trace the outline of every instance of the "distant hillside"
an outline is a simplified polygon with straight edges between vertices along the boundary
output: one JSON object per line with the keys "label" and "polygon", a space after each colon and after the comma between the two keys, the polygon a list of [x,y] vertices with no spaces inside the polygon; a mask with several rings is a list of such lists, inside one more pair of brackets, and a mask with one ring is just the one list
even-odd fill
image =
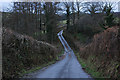
{"label": "distant hillside", "polygon": [[116,16],[120,18],[120,12],[114,12],[114,16]]}

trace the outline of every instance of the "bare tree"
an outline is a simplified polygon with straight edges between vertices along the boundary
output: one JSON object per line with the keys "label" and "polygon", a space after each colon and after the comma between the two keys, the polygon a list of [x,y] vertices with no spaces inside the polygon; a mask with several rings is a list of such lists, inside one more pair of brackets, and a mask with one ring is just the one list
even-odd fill
{"label": "bare tree", "polygon": [[77,12],[77,17],[79,20],[80,16],[80,12],[81,2],[76,1],[78,2],[76,2]]}
{"label": "bare tree", "polygon": [[38,6],[39,18],[39,22],[40,24],[39,23],[40,29],[41,31],[42,23],[42,6],[40,1],[38,4],[40,6]]}
{"label": "bare tree", "polygon": [[101,9],[103,5],[102,6],[102,2],[86,2],[84,3],[83,4],[83,8],[84,12],[90,13],[92,16],[96,14],[97,13],[99,13],[103,10]]}
{"label": "bare tree", "polygon": [[57,6],[57,4],[60,4],[56,2],[45,2],[44,6],[44,10],[46,22],[45,22],[47,34],[48,42],[53,43],[56,39],[56,31],[57,25],[56,27],[57,23],[57,14],[56,13],[58,9]]}
{"label": "bare tree", "polygon": [[69,29],[70,25],[70,14],[71,2],[64,2],[64,5],[66,9],[67,17],[67,29]]}
{"label": "bare tree", "polygon": [[72,3],[72,8],[71,6],[72,14],[72,18],[73,26],[75,23],[75,9],[76,11],[75,7],[75,3],[73,1]]}

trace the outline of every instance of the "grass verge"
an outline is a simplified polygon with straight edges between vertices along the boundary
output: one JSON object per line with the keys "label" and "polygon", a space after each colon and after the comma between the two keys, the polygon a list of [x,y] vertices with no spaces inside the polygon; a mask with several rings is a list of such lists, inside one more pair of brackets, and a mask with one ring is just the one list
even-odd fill
{"label": "grass verge", "polygon": [[64,50],[62,50],[60,54],[56,57],[56,59],[52,61],[47,63],[33,68],[29,70],[27,70],[23,69],[21,73],[18,74],[20,74],[19,77],[22,77],[26,74],[34,72],[43,68],[44,67],[46,67],[55,63],[57,63],[55,62],[60,60],[59,57],[60,55],[61,57],[64,52]]}
{"label": "grass verge", "polygon": [[[96,78],[103,78],[102,73],[103,72],[98,72],[96,66],[95,68],[94,63],[93,65],[90,61],[91,58],[90,58],[87,60],[85,60],[81,58],[80,57],[79,53],[76,52],[75,55],[76,55],[78,60],[82,67],[84,71],[88,73],[90,75],[92,76],[90,77]],[[98,80],[99,79],[97,79],[97,80]]]}
{"label": "grass verge", "polygon": [[46,67],[50,65],[55,63],[57,61],[55,60],[50,62],[49,62],[46,64],[44,64],[40,66],[35,67],[29,70],[27,70],[23,69],[19,76],[20,77],[22,77],[26,74],[34,72],[43,68],[44,67]]}

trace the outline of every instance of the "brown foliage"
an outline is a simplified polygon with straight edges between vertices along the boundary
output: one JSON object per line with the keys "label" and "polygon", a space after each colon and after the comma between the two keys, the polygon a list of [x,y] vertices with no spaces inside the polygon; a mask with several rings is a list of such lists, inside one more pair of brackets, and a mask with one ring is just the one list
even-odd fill
{"label": "brown foliage", "polygon": [[38,41],[29,36],[25,35],[21,35],[7,28],[3,28],[3,37],[2,46],[3,62],[3,77],[7,78],[12,77],[17,77],[21,71],[25,69],[26,70],[33,68],[31,67],[39,66],[55,59],[57,55],[57,51],[56,47],[48,43],[40,41]]}
{"label": "brown foliage", "polygon": [[103,76],[118,77],[120,73],[119,74],[120,70],[120,55],[119,50],[120,44],[118,38],[118,28],[119,30],[118,26],[113,26],[115,27],[108,28],[108,29],[103,31],[102,33],[94,35],[93,41],[89,44],[84,47],[80,48],[80,53],[81,57],[87,60],[90,56],[96,56],[91,59],[91,63],[95,64],[96,68],[97,66],[98,71],[102,71],[103,75]]}

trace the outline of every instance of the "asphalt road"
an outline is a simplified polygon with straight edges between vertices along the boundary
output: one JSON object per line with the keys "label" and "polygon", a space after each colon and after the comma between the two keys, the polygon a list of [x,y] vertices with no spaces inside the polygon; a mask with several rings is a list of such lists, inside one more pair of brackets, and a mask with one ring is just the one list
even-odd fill
{"label": "asphalt road", "polygon": [[67,53],[64,59],[58,62],[57,63],[50,66],[46,69],[44,69],[43,71],[37,72],[39,73],[35,76],[33,77],[38,78],[91,78],[90,75],[89,75],[83,71],[83,70],[76,57],[73,52],[74,51],[69,51],[71,52]]}
{"label": "asphalt road", "polygon": [[70,47],[67,42],[62,35],[63,31],[61,31],[58,36],[60,35],[60,36],[59,38],[65,49],[65,55],[64,53],[65,57],[60,61],[56,62],[56,63],[49,66],[29,75],[30,78],[30,75],[31,75],[32,78],[91,78],[90,75],[89,75],[85,72],[83,70],[76,57],[74,54],[74,53]]}

